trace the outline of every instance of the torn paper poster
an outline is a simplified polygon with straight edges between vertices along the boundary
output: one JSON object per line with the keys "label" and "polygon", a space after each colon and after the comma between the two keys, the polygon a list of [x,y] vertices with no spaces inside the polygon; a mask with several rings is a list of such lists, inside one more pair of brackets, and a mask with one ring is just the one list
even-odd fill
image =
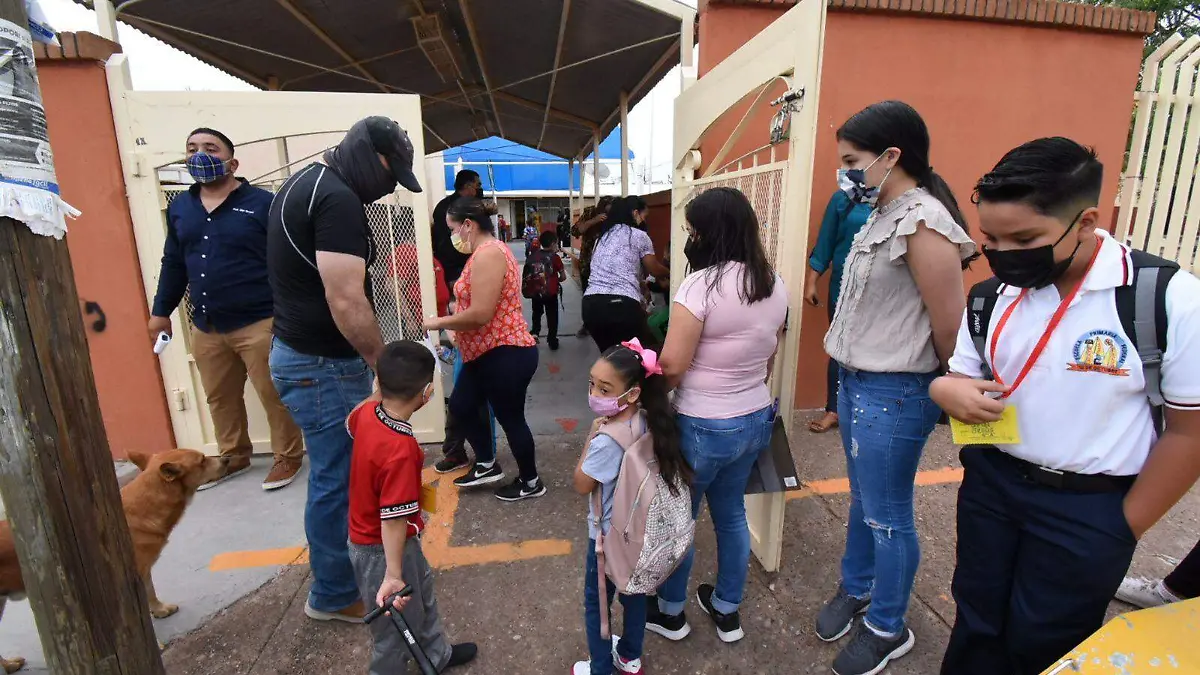
{"label": "torn paper poster", "polygon": [[41,100],[30,31],[7,20],[0,20],[0,215],[22,221],[36,234],[61,238],[66,232],[65,216],[76,217],[80,213],[61,199],[55,175],[44,110]]}
{"label": "torn paper poster", "polygon": [[38,0],[25,0],[30,32],[33,40],[56,46],[60,46],[56,33],[47,20]]}

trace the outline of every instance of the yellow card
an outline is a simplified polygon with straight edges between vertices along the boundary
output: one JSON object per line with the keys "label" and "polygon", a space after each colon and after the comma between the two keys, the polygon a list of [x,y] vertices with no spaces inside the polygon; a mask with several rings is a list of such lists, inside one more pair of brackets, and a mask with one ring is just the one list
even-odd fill
{"label": "yellow card", "polygon": [[1003,411],[1001,419],[995,422],[978,424],[968,424],[950,417],[950,422],[954,443],[958,445],[1009,445],[1021,443],[1016,408],[1008,405]]}
{"label": "yellow card", "polygon": [[422,484],[419,502],[420,507],[422,511],[432,514],[437,512],[437,490],[435,485],[431,484]]}

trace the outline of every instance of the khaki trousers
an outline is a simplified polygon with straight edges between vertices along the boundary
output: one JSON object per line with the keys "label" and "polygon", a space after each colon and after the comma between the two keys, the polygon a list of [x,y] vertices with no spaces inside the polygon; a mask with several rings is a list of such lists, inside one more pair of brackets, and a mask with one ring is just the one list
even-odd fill
{"label": "khaki trousers", "polygon": [[272,449],[276,459],[301,460],[304,454],[302,433],[281,401],[270,374],[269,359],[272,341],[273,320],[269,318],[228,333],[203,332],[193,328],[191,335],[192,352],[206,394],[220,455],[249,457],[253,449],[248,430],[248,422],[244,396],[245,385],[248,377],[265,410],[270,428]]}

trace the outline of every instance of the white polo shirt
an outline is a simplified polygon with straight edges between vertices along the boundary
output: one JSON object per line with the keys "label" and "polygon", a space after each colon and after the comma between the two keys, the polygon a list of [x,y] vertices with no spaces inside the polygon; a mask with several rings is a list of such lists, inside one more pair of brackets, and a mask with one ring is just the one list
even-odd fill
{"label": "white polo shirt", "polygon": [[[1016,409],[1022,443],[1000,448],[1009,454],[1048,468],[1085,474],[1138,475],[1156,438],[1144,384],[1142,365],[1131,337],[1125,334],[1115,306],[1114,288],[1133,283],[1129,249],[1102,232],[1101,249],[1094,265],[1043,352],[1019,387],[1006,401]],[[1182,269],[1174,274],[1165,294],[1168,319],[1167,347],[1162,364],[1162,392],[1170,408],[1200,411],[1200,280]],[[1055,285],[1030,291],[1015,309],[1000,336],[993,365],[1003,383],[1012,385],[1062,300]],[[982,378],[982,363],[963,318],[950,371],[974,378]],[[1021,289],[1003,286],[992,313],[987,342],[989,351],[997,322],[1017,298]]]}

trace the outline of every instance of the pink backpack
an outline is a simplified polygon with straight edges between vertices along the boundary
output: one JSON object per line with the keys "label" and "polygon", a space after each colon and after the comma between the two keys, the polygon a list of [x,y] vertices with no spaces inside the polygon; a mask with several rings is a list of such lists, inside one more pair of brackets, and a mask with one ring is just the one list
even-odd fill
{"label": "pink backpack", "polygon": [[[653,593],[675,570],[693,544],[694,530],[690,489],[686,484],[677,485],[677,494],[672,494],[667,482],[660,474],[644,414],[638,415],[642,431],[638,434],[627,424],[611,423],[601,426],[597,433],[609,436],[625,450],[616,484],[609,532],[596,538],[601,611],[601,631],[605,639],[610,638],[608,608],[602,597],[606,577],[612,580],[618,592],[627,595]],[[592,495],[597,528],[603,515],[601,489],[597,486]]]}

